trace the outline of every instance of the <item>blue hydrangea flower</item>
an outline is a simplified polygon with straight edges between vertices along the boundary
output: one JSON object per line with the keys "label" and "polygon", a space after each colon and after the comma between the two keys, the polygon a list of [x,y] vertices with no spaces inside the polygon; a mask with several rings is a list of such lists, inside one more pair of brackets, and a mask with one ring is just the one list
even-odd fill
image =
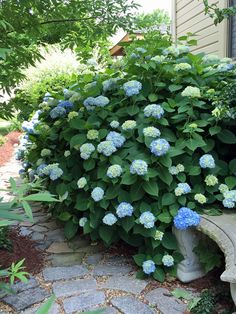
{"label": "blue hydrangea flower", "polygon": [[67,113],[73,108],[73,103],[69,101],[61,101],[57,106],[57,107],[62,108],[64,108],[65,109]]}
{"label": "blue hydrangea flower", "polygon": [[104,193],[105,193],[103,189],[99,187],[95,187],[97,188],[94,188],[91,194],[91,196],[95,202],[98,202],[103,199],[104,195]]}
{"label": "blue hydrangea flower", "polygon": [[143,54],[147,52],[147,50],[145,48],[141,47],[137,47],[136,50],[138,52],[143,53]]}
{"label": "blue hydrangea flower", "polygon": [[200,222],[200,217],[198,213],[194,211],[189,208],[185,207],[181,207],[178,211],[177,215],[174,218],[174,225],[177,229],[182,230],[186,230],[187,228],[197,226]]}
{"label": "blue hydrangea flower", "polygon": [[79,221],[79,225],[80,227],[84,227],[88,220],[86,217],[82,217]]}
{"label": "blue hydrangea flower", "polygon": [[123,202],[119,204],[116,210],[116,213],[119,218],[122,218],[128,216],[132,216],[133,212],[133,207],[130,203],[124,202]]}
{"label": "blue hydrangea flower", "polygon": [[108,157],[109,156],[113,154],[117,150],[112,141],[102,141],[97,147],[97,151]]}
{"label": "blue hydrangea flower", "polygon": [[145,161],[141,160],[134,160],[131,165],[130,167],[130,171],[132,174],[136,174],[140,176],[142,176],[146,174],[148,170],[148,165]]}
{"label": "blue hydrangea flower", "polygon": [[58,107],[58,106],[54,108],[50,111],[50,116],[53,120],[54,119],[64,116],[66,113],[66,109],[62,107]]}
{"label": "blue hydrangea flower", "polygon": [[201,168],[215,168],[215,161],[212,155],[208,154],[206,154],[202,156],[199,161],[199,164]]}
{"label": "blue hydrangea flower", "polygon": [[148,275],[155,272],[156,268],[155,263],[151,260],[146,260],[148,261],[144,261],[142,265],[143,271],[144,273]]}
{"label": "blue hydrangea flower", "polygon": [[106,92],[106,91],[110,91],[114,90],[117,86],[117,83],[118,79],[116,78],[112,78],[107,80],[106,80],[102,83],[103,87],[103,91]]}
{"label": "blue hydrangea flower", "polygon": [[134,129],[135,127],[136,129],[137,124],[135,120],[126,120],[121,126],[121,128],[125,131],[129,131]]}
{"label": "blue hydrangea flower", "polygon": [[147,105],[144,109],[144,113],[145,117],[153,117],[157,119],[160,119],[164,114],[164,109],[160,106],[162,105],[156,104],[149,104],[151,105]]}
{"label": "blue hydrangea flower", "polygon": [[114,225],[117,221],[117,219],[115,215],[111,213],[109,213],[105,215],[103,219],[103,223],[110,226]]}
{"label": "blue hydrangea flower", "polygon": [[223,202],[223,206],[226,208],[234,208],[236,203],[236,190],[229,190],[231,191],[227,191],[223,193],[224,198]]}
{"label": "blue hydrangea flower", "polygon": [[164,139],[158,139],[153,141],[152,141],[150,145],[150,149],[152,153],[156,156],[161,156],[166,154],[170,148],[169,142]]}
{"label": "blue hydrangea flower", "polygon": [[119,127],[119,125],[120,125],[118,121],[113,120],[110,124],[111,127],[115,129]]}
{"label": "blue hydrangea flower", "polygon": [[170,255],[167,254],[163,256],[162,261],[163,265],[167,267],[170,267],[174,265],[174,258]]}
{"label": "blue hydrangea flower", "polygon": [[133,59],[137,59],[141,57],[139,55],[135,53],[131,53],[130,58]]}
{"label": "blue hydrangea flower", "polygon": [[176,196],[180,196],[184,194],[187,194],[191,192],[191,188],[188,183],[178,183],[176,188],[175,190],[175,194]]}
{"label": "blue hydrangea flower", "polygon": [[86,160],[90,158],[91,154],[95,151],[95,148],[93,144],[89,143],[87,143],[83,144],[80,148],[80,154],[81,158]]}
{"label": "blue hydrangea flower", "polygon": [[116,178],[120,177],[123,171],[122,167],[119,165],[113,165],[109,167],[107,171],[107,176],[112,179],[115,178]]}
{"label": "blue hydrangea flower", "polygon": [[120,133],[113,131],[109,132],[109,133],[106,138],[106,141],[111,141],[114,145],[117,149],[118,148],[122,147],[126,140],[124,136],[123,137]]}
{"label": "blue hydrangea flower", "polygon": [[134,95],[138,95],[139,94],[141,89],[142,89],[142,85],[139,81],[133,80],[130,81],[123,84],[123,88],[125,92],[126,96],[130,97]]}
{"label": "blue hydrangea flower", "polygon": [[29,121],[25,121],[22,123],[22,127],[23,131],[29,134],[35,134],[35,126],[40,122],[36,120],[30,120],[32,121],[27,122]]}
{"label": "blue hydrangea flower", "polygon": [[63,171],[60,167],[59,169],[59,164],[57,163],[53,163],[55,164],[50,164],[45,167],[41,172],[41,173],[46,175],[50,177],[49,178],[53,181],[57,180],[59,178],[63,175]]}
{"label": "blue hydrangea flower", "polygon": [[44,175],[43,170],[43,169],[48,165],[44,163],[40,165],[39,165],[36,170],[36,173],[39,175],[37,176],[41,176],[40,177]]}
{"label": "blue hydrangea flower", "polygon": [[224,204],[222,205],[226,208],[229,208],[230,209],[235,207],[235,203],[232,201],[228,199],[224,199],[222,203]]}
{"label": "blue hydrangea flower", "polygon": [[97,107],[104,107],[109,104],[110,101],[109,100],[107,97],[100,95],[101,96],[93,97],[88,97],[88,98],[84,100],[84,105],[88,111],[92,111],[93,110]]}
{"label": "blue hydrangea flower", "polygon": [[147,211],[147,212],[142,213],[139,219],[139,222],[143,225],[144,225],[145,228],[149,229],[154,227],[155,223],[155,217],[151,212]]}
{"label": "blue hydrangea flower", "polygon": [[232,64],[220,64],[219,66],[218,64],[217,70],[220,72],[225,72],[230,71],[234,69],[234,65]]}

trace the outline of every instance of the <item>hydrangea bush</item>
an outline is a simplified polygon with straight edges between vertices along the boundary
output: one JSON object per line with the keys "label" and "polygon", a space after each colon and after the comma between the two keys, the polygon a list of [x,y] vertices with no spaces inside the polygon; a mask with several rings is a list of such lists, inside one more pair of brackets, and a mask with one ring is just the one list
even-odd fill
{"label": "hydrangea bush", "polygon": [[23,140],[18,158],[23,159],[26,165],[23,171],[29,178],[41,177],[50,191],[64,198],[64,202],[51,209],[56,217],[65,223],[65,233],[68,238],[73,237],[80,227],[95,241],[101,239],[108,245],[121,240],[137,248],[138,254],[133,258],[141,268],[139,275],[153,275],[155,279],[163,281],[166,273],[174,274],[178,263],[182,257],[179,253],[176,241],[171,231],[172,224],[181,231],[200,223],[200,212],[215,213],[223,208],[234,208],[236,201],[236,163],[231,145],[236,144],[236,137],[234,133],[233,106],[228,102],[223,104],[220,98],[228,84],[233,84],[236,72],[235,66],[228,61],[209,56],[191,54],[187,46],[165,46],[150,54],[148,45],[143,51],[135,49],[135,59],[132,52],[126,57],[120,70],[110,68],[103,72],[80,76],[78,82],[69,93],[70,98],[62,99],[47,99],[41,105],[41,110],[25,128],[28,133]]}

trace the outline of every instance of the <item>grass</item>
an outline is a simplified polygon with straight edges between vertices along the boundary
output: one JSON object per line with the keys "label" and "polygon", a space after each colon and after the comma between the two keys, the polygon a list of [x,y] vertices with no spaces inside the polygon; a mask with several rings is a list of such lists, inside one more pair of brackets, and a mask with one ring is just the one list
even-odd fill
{"label": "grass", "polygon": [[0,119],[0,135],[4,136],[8,134],[9,133],[9,129],[11,125],[11,122],[9,121],[5,121],[7,120]]}

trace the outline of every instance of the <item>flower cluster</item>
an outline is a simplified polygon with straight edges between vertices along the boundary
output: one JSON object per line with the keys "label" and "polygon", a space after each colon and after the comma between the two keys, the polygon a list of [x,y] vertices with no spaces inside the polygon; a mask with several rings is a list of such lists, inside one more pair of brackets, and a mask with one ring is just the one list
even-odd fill
{"label": "flower cluster", "polygon": [[117,221],[117,219],[115,215],[111,213],[109,213],[105,215],[103,219],[103,223],[110,226],[114,225]]}
{"label": "flower cluster", "polygon": [[220,72],[225,72],[230,71],[234,69],[234,65],[233,64],[229,64],[225,63],[226,64],[222,64],[218,65],[217,70]]}
{"label": "flower cluster", "polygon": [[53,181],[57,180],[59,178],[63,175],[63,171],[60,167],[59,169],[59,164],[57,163],[53,163],[55,164],[50,164],[43,168],[41,171],[42,174],[49,176],[49,178]]}
{"label": "flower cluster", "polygon": [[41,151],[41,155],[40,153],[41,157],[43,157],[50,156],[51,154],[51,150],[49,149],[44,149]]}
{"label": "flower cluster", "polygon": [[215,161],[212,155],[208,154],[206,154],[202,156],[199,161],[199,164],[201,168],[215,168]]}
{"label": "flower cluster", "polygon": [[166,154],[170,148],[170,146],[168,142],[164,139],[160,139],[152,141],[151,146],[150,144],[150,149],[153,154],[158,157]]}
{"label": "flower cluster", "polygon": [[173,166],[169,167],[169,168],[168,170],[171,175],[178,175],[180,173],[185,171],[185,169],[184,165],[180,164],[176,165],[178,166]]}
{"label": "flower cluster", "polygon": [[68,150],[67,149],[64,153],[64,155],[66,158],[70,156],[71,154],[72,153]]}
{"label": "flower cluster", "polygon": [[191,68],[192,68],[190,64],[186,63],[180,63],[176,65],[175,64],[174,70],[178,72],[179,71],[191,70]]}
{"label": "flower cluster", "polygon": [[82,217],[79,221],[79,225],[80,227],[84,227],[88,220],[86,217]]}
{"label": "flower cluster", "polygon": [[97,188],[94,188],[91,194],[91,196],[95,202],[98,202],[103,199],[105,193],[103,189],[99,187],[95,187]]}
{"label": "flower cluster", "polygon": [[69,121],[78,116],[78,113],[74,111],[70,112],[69,111],[68,117],[68,121]]}
{"label": "flower cluster", "polygon": [[220,193],[224,194],[224,193],[229,191],[229,189],[227,185],[225,184],[221,184],[220,183],[219,188]]}
{"label": "flower cluster", "polygon": [[130,97],[134,95],[138,95],[139,94],[141,89],[142,89],[142,85],[139,81],[133,80],[130,81],[123,84],[123,88],[125,92],[126,96]]}
{"label": "flower cluster", "polygon": [[151,105],[147,105],[144,109],[144,113],[145,117],[153,117],[157,119],[159,119],[163,116],[164,112],[163,107],[162,109],[161,105],[155,104],[149,104]]}
{"label": "flower cluster", "polygon": [[91,154],[95,151],[95,148],[93,144],[89,143],[87,143],[83,144],[80,148],[80,154],[81,158],[86,160],[90,158]]}
{"label": "flower cluster", "polygon": [[119,148],[122,147],[126,140],[124,136],[123,137],[120,133],[113,131],[109,132],[109,133],[106,138],[106,141],[111,141],[115,147],[115,148]]}
{"label": "flower cluster", "polygon": [[212,63],[217,63],[221,60],[220,59],[217,55],[209,54],[207,55],[205,55],[202,60],[204,63],[209,63],[207,64]]}
{"label": "flower cluster", "polygon": [[114,129],[118,128],[120,124],[119,123],[118,121],[113,120],[110,124],[111,128],[115,128]]}
{"label": "flower cluster", "polygon": [[200,89],[197,87],[187,86],[181,94],[183,97],[196,98],[200,98],[201,96]]}
{"label": "flower cluster", "polygon": [[112,179],[115,178],[116,178],[120,177],[123,171],[121,166],[119,165],[113,165],[109,167],[107,171],[107,176]]}
{"label": "flower cluster", "polygon": [[150,275],[150,274],[155,272],[156,268],[155,263],[151,260],[146,260],[148,261],[144,261],[142,265],[143,271],[145,274]]}
{"label": "flower cluster", "polygon": [[134,129],[134,127],[135,129],[137,125],[136,121],[132,120],[126,120],[121,126],[122,129],[126,131],[129,131]]}
{"label": "flower cluster", "polygon": [[50,116],[52,119],[56,119],[65,115],[66,113],[66,109],[62,107],[58,107],[58,106],[54,108],[50,111]]}
{"label": "flower cluster", "polygon": [[194,198],[197,202],[201,204],[205,204],[207,201],[207,199],[203,194],[199,193],[197,194],[195,194]]}
{"label": "flower cluster", "polygon": [[148,229],[153,228],[155,224],[155,220],[156,220],[154,215],[150,212],[149,211],[142,213],[139,219],[139,221],[143,226],[144,224],[144,227]]}
{"label": "flower cluster", "polygon": [[182,230],[186,230],[187,228],[199,225],[200,221],[200,217],[199,214],[189,208],[185,207],[183,207],[179,209],[177,214],[174,218],[174,225],[177,229]]}
{"label": "flower cluster", "polygon": [[99,133],[97,130],[92,130],[94,129],[90,130],[89,130],[87,134],[87,138],[90,140],[94,140],[98,139]]}
{"label": "flower cluster", "polygon": [[154,238],[155,240],[162,241],[164,234],[164,232],[157,230],[155,233]]}
{"label": "flower cluster", "polygon": [[161,134],[160,130],[154,127],[147,127],[143,129],[143,132],[144,136],[156,138],[160,136]]}
{"label": "flower cluster", "polygon": [[163,63],[165,61],[166,57],[167,56],[159,55],[161,56],[158,55],[153,57],[152,56],[151,60],[158,63]]}
{"label": "flower cluster", "polygon": [[176,188],[175,189],[175,195],[178,196],[179,196],[190,193],[191,192],[191,188],[188,183],[178,183]]}
{"label": "flower cluster", "polygon": [[84,100],[84,105],[87,110],[90,111],[94,110],[97,107],[104,107],[109,104],[110,101],[109,100],[107,97],[100,95],[101,96],[93,97],[88,97],[88,98]]}
{"label": "flower cluster", "polygon": [[216,186],[214,185],[218,184],[218,178],[216,176],[212,175],[208,175],[205,179],[205,182],[207,186]]}
{"label": "flower cluster", "polygon": [[148,168],[148,166],[146,162],[142,160],[134,160],[131,165],[130,167],[130,171],[132,174],[136,174],[140,176],[142,176],[146,174],[147,174]]}
{"label": "flower cluster", "polygon": [[64,108],[66,110],[67,114],[73,107],[74,106],[72,102],[68,101],[60,101],[58,105],[57,106],[57,107],[62,108]]}
{"label": "flower cluster", "polygon": [[117,86],[117,83],[118,79],[116,78],[112,78],[107,80],[106,80],[102,83],[103,87],[103,91],[105,92],[114,90]]}
{"label": "flower cluster", "polygon": [[37,167],[36,172],[40,178],[41,177],[44,175],[43,169],[44,171],[44,168],[48,165],[44,163],[41,164]]}
{"label": "flower cluster", "polygon": [[105,140],[107,141],[103,141],[97,146],[97,150],[98,152],[103,154],[103,155],[108,157],[109,156],[113,154],[117,150],[115,146],[112,141],[109,141]]}
{"label": "flower cluster", "polygon": [[226,208],[234,208],[236,204],[236,190],[232,190],[230,191],[226,191],[223,195],[224,197],[223,202],[223,206]]}
{"label": "flower cluster", "polygon": [[116,213],[119,218],[127,217],[128,216],[132,216],[133,212],[133,210],[134,210],[132,205],[131,204],[126,202],[121,202],[123,203],[120,203],[116,209]]}
{"label": "flower cluster", "polygon": [[174,264],[174,258],[170,255],[167,254],[163,256],[162,261],[163,265],[167,267],[172,267]]}
{"label": "flower cluster", "polygon": [[87,181],[85,177],[81,177],[77,182],[77,185],[79,189],[83,189],[87,184]]}

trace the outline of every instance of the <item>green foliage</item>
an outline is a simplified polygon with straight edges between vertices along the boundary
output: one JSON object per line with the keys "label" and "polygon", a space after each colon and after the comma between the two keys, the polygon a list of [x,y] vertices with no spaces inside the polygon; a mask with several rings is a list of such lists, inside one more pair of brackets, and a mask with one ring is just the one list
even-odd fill
{"label": "green foliage", "polygon": [[194,250],[194,251],[198,257],[200,262],[203,266],[205,271],[208,272],[215,268],[216,267],[220,267],[222,264],[222,255],[218,247],[215,242],[214,242],[208,238],[204,238],[204,240],[201,240],[197,246]]}
{"label": "green foliage", "polygon": [[[88,55],[99,42],[103,42],[119,28],[127,29],[131,26],[133,10],[137,6],[132,2],[125,0],[110,0],[108,5],[107,0],[85,0],[79,1],[71,0],[67,1],[55,0],[41,0],[43,1],[33,0],[18,1],[12,0],[4,0],[0,2],[0,30],[1,34],[0,45],[0,64],[1,68],[0,79],[0,89],[5,92],[10,93],[11,88],[15,87],[24,77],[22,70],[33,64],[42,58],[39,48],[39,44],[49,43],[50,44],[59,43],[64,47],[80,47],[79,52],[84,55]],[[11,114],[9,105],[8,107],[4,101],[0,103],[0,113],[1,117],[9,117]]]}
{"label": "green foliage", "polygon": [[[178,250],[176,241],[171,232],[172,220],[182,206],[201,212],[214,208],[221,210],[223,197],[219,190],[219,184],[230,181],[230,189],[235,188],[235,182],[226,178],[232,177],[234,168],[233,155],[230,142],[234,142],[234,137],[228,135],[234,132],[234,121],[230,116],[215,117],[214,112],[215,107],[208,95],[211,88],[220,93],[226,85],[222,82],[232,83],[235,79],[234,71],[219,71],[224,61],[216,60],[210,70],[208,60],[203,54],[195,55],[190,53],[187,46],[170,46],[169,34],[164,37],[157,33],[154,41],[148,35],[144,40],[136,41],[127,47],[127,56],[121,63],[120,68],[112,66],[103,71],[80,75],[72,90],[79,90],[79,99],[73,102],[73,111],[53,119],[50,114],[58,104],[59,97],[47,103],[39,117],[39,123],[34,125],[34,131],[30,130],[29,139],[32,144],[28,144],[23,160],[31,165],[24,171],[43,177],[45,186],[52,194],[67,195],[63,202],[54,207],[53,214],[65,224],[69,239],[82,227],[85,234],[90,234],[93,241],[101,239],[108,245],[121,240],[137,248],[136,262],[141,268],[144,261],[153,260],[157,269],[152,273],[155,279],[163,282],[166,273],[176,274],[176,265],[183,259]],[[169,142],[171,148],[162,157],[155,156],[150,150],[150,145],[154,138],[144,135],[143,130],[148,127],[157,127],[160,131],[161,137]],[[104,141],[108,133],[115,130],[125,137],[125,143],[109,156],[99,153],[97,148],[100,142]],[[160,104],[165,114],[159,118],[144,116],[144,109],[148,104]],[[84,102],[101,95],[109,98],[109,104],[86,110]],[[143,84],[141,90],[131,97],[125,94],[124,84],[135,79]],[[130,170],[130,165],[135,160],[144,160],[148,165],[148,171],[142,175],[133,174]],[[207,152],[213,156],[216,164],[216,168],[204,169],[199,166],[199,158]],[[131,216],[117,218],[117,206],[122,202],[131,203],[134,210]],[[155,224],[149,228],[141,223],[140,216],[147,211],[155,216]],[[121,176],[111,179],[107,174],[108,167],[112,165],[121,166],[123,171]],[[180,196],[175,190],[179,183],[188,183],[191,187],[191,192]],[[40,172],[38,166],[45,164],[52,166],[58,176],[50,178],[47,172]],[[98,202],[91,197],[92,190],[97,187],[104,189],[104,195]],[[94,144],[94,151],[84,157],[80,149],[84,143]],[[217,176],[218,182],[213,186],[205,184],[206,177],[211,174]],[[110,226],[102,220],[108,214],[116,215],[117,221]],[[121,125],[128,120],[135,120],[136,126],[131,130],[125,130]],[[163,264],[163,257],[168,254],[174,258],[174,265],[169,267]],[[200,193],[206,197],[206,204],[196,202],[195,195]],[[182,170],[177,174],[173,174],[170,167],[179,165]],[[103,82],[112,78],[110,88],[103,90]],[[121,124],[117,129],[112,129],[110,123],[115,120]],[[88,131],[95,130],[95,139],[88,139]],[[50,155],[42,157],[41,152],[45,148],[51,151]],[[183,92],[190,86],[191,93],[186,97]],[[76,183],[83,177],[82,187]],[[143,273],[139,272],[138,277],[144,277]]]}
{"label": "green foliage", "polygon": [[48,314],[56,298],[55,295],[53,295],[45,302],[44,303],[41,307],[40,305],[40,307],[36,312],[36,314]]}
{"label": "green foliage", "polygon": [[138,30],[152,30],[155,26],[159,26],[163,24],[167,24],[166,25],[170,24],[170,18],[168,13],[162,10],[158,9],[157,9],[152,12],[147,14],[143,13],[138,15],[135,19],[134,24],[135,24],[134,27]]}
{"label": "green foliage", "polygon": [[230,6],[226,8],[221,9],[217,3],[214,3],[210,5],[208,0],[203,0],[203,2],[205,6],[205,14],[209,15],[214,21],[215,26],[216,25],[220,23],[225,19],[230,19],[231,17],[236,15],[236,7],[234,6]]}
{"label": "green foliage", "polygon": [[12,244],[9,238],[9,229],[6,225],[6,227],[1,227],[0,230],[0,249],[5,249],[10,250],[12,248]]}
{"label": "green foliage", "polygon": [[213,293],[209,290],[205,289],[207,290],[203,290],[200,295],[200,299],[195,306],[196,307],[192,307],[191,312],[191,313],[196,314],[212,314],[214,313],[215,305],[216,301],[214,293]]}

